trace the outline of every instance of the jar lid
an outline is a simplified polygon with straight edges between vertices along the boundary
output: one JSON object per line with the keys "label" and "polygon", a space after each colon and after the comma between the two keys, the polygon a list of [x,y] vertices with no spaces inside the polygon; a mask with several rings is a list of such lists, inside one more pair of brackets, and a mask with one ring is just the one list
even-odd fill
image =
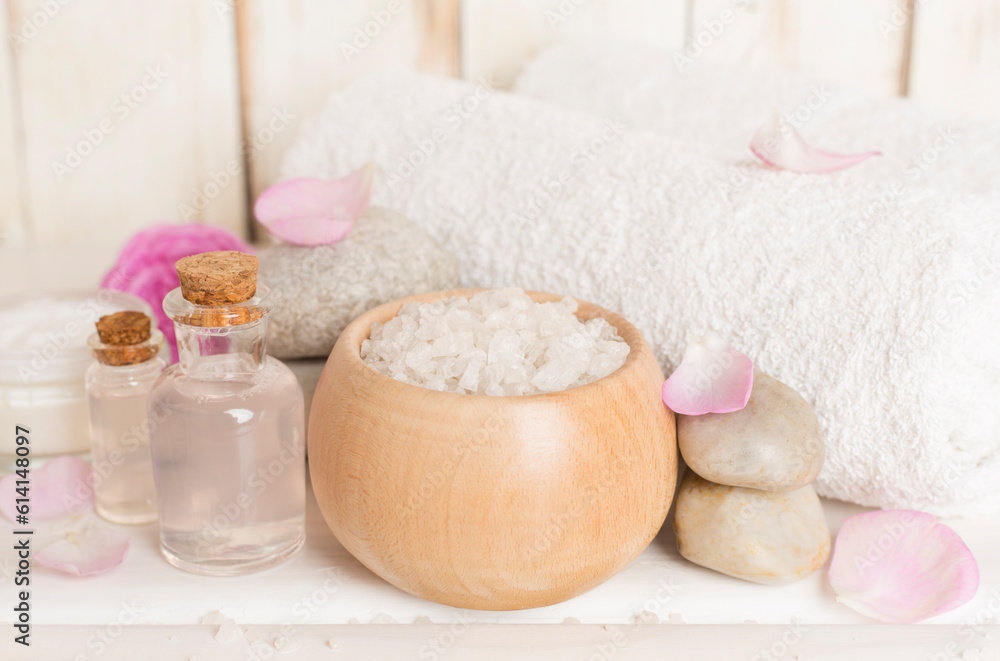
{"label": "jar lid", "polygon": [[100,317],[124,310],[135,310],[151,316],[153,311],[142,299],[127,293],[101,289],[95,290],[33,292],[0,299],[0,382],[24,385],[82,380],[87,369],[93,360],[87,342],[95,323]]}

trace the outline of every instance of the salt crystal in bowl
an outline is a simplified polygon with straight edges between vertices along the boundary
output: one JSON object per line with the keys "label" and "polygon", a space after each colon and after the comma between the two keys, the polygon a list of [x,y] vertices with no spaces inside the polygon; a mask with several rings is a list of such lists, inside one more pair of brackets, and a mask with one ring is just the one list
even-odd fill
{"label": "salt crystal in bowl", "polygon": [[[452,290],[416,296],[380,306],[355,319],[339,337],[319,382],[310,415],[308,446],[311,478],[319,506],[334,535],[353,556],[386,581],[411,594],[456,607],[493,610],[534,608],[561,602],[599,585],[629,564],[649,545],[664,521],[673,495],[677,470],[675,420],[659,396],[664,376],[642,334],[622,317],[583,301],[575,314],[584,321],[600,316],[614,326],[631,349],[624,365],[612,374],[576,388],[536,395],[494,396],[443,392],[398,381],[371,368],[361,360],[361,343],[370,336],[371,324],[392,320],[407,301],[432,302],[458,295],[468,297],[482,290]],[[563,297],[529,291],[535,302],[559,301]]]}

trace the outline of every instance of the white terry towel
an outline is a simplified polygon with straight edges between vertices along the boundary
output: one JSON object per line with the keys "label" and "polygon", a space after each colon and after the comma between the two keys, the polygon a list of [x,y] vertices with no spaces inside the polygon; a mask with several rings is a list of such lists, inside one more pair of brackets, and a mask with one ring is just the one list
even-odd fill
{"label": "white terry towel", "polygon": [[548,50],[531,63],[515,84],[516,91],[557,104],[625,121],[632,129],[648,131],[694,144],[727,163],[752,158],[748,148],[753,133],[776,109],[814,145],[829,151],[852,153],[880,149],[883,154],[849,170],[853,176],[881,183],[883,197],[902,185],[934,188],[951,193],[972,193],[1000,197],[1000,121],[960,117],[904,99],[877,99],[852,89],[832,85],[796,73],[758,70],[706,61],[708,55],[681,69],[673,51],[616,42],[571,42]]}
{"label": "white terry towel", "polygon": [[1000,345],[995,340],[1000,314],[1000,213],[990,201],[911,190],[892,198],[866,222],[860,210],[879,188],[842,175],[806,176],[746,167],[743,184],[732,184],[735,167],[719,164],[668,139],[625,131],[615,123],[472,84],[425,76],[365,78],[331,97],[321,115],[306,126],[285,159],[283,176],[341,176],[374,157],[381,164],[372,203],[399,209],[459,257],[465,286],[516,286],[571,295],[618,311],[642,329],[668,374],[683,354],[687,333],[721,334],[747,353],[760,368],[799,391],[815,407],[826,435],[829,455],[816,487],[822,495],[874,506],[915,507],[942,514],[970,514],[1000,507],[1000,406]]}

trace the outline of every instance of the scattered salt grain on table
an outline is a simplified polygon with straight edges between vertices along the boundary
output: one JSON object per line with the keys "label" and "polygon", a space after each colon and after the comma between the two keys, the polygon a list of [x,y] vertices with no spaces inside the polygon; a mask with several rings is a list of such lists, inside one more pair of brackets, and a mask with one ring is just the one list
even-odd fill
{"label": "scattered salt grain on table", "polygon": [[601,317],[583,321],[576,316],[577,302],[570,298],[548,303],[536,303],[521,289],[498,289],[481,292],[469,298],[457,297],[431,303],[406,303],[398,315],[384,324],[373,323],[370,337],[362,342],[361,357],[375,370],[400,381],[440,391],[498,396],[526,395],[558,391],[586,384],[609,375],[623,365],[629,352],[629,345],[617,335],[617,330]]}
{"label": "scattered salt grain on table", "polygon": [[272,645],[278,652],[282,652],[284,653],[298,650],[300,646],[297,642],[285,636],[279,635],[272,640]]}
{"label": "scattered salt grain on table", "polygon": [[635,624],[659,624],[661,623],[660,619],[656,613],[648,610],[644,610],[636,614],[634,618]]}
{"label": "scattered salt grain on table", "polygon": [[234,622],[227,622],[220,625],[215,635],[215,640],[221,643],[226,643],[233,642],[242,638],[243,637],[243,633],[240,627]]}

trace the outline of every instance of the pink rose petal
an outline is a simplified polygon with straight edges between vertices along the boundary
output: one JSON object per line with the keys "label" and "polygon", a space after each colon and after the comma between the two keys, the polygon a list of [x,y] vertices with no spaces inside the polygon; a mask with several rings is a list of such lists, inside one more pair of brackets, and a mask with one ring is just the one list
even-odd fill
{"label": "pink rose petal", "polygon": [[753,384],[753,363],[747,356],[736,350],[727,341],[709,336],[691,344],[686,349],[682,362],[663,384],[662,397],[665,404],[676,413],[687,415],[701,415],[707,413],[728,413],[743,409],[748,402]]}
{"label": "pink rose petal", "polygon": [[975,559],[958,534],[926,513],[908,510],[885,510],[859,514],[848,518],[841,527],[837,537],[828,576],[838,601],[867,616],[889,623],[913,623],[954,609],[969,601],[976,593],[979,583],[979,570]]}
{"label": "pink rose petal", "polygon": [[342,240],[352,228],[356,219],[369,205],[371,188],[375,165],[373,161],[342,179],[322,179],[304,178],[287,180],[271,186],[259,196],[254,207],[254,215],[273,235],[285,242],[305,246],[328,245]]}
{"label": "pink rose petal", "polygon": [[71,575],[84,576],[105,572],[115,567],[124,561],[130,546],[129,538],[125,534],[113,529],[91,525],[80,531],[68,532],[64,538],[41,549],[33,556],[36,563]]}
{"label": "pink rose petal", "polygon": [[[65,516],[91,508],[93,501],[92,472],[90,464],[80,457],[68,455],[51,458],[40,468],[32,469],[29,478],[30,484],[28,493],[30,504],[30,509],[27,515],[29,521],[49,519]],[[0,479],[0,509],[6,518],[15,523],[18,513],[16,500],[23,497],[17,490],[17,482],[22,479],[14,472]]]}
{"label": "pink rose petal", "polygon": [[817,149],[809,145],[794,127],[782,124],[776,111],[772,117],[756,131],[750,144],[751,151],[764,162],[774,167],[800,173],[827,173],[853,166],[873,156],[882,154],[878,151],[872,151],[856,154],[837,154]]}

